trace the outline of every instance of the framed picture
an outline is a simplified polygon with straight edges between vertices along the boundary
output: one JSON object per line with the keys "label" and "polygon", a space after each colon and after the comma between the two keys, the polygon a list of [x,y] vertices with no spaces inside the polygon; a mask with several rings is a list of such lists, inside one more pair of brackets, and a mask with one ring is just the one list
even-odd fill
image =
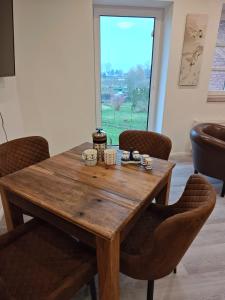
{"label": "framed picture", "polygon": [[179,86],[196,86],[198,85],[201,67],[205,41],[208,19],[208,15],[204,14],[188,14],[187,17],[185,30],[183,47],[181,65],[180,71]]}

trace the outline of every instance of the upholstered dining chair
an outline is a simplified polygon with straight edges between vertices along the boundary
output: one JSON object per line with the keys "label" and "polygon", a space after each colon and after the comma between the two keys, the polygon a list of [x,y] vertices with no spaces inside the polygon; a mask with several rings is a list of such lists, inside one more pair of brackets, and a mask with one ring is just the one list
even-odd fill
{"label": "upholstered dining chair", "polygon": [[33,164],[37,163],[50,157],[49,150],[49,146],[47,140],[42,137],[38,136],[31,136],[17,139],[4,143],[0,145],[0,176],[4,176],[14,172],[20,170]]}
{"label": "upholstered dining chair", "polygon": [[185,189],[179,201],[173,205],[165,206],[153,204],[149,207],[135,225],[121,246],[121,272],[135,279],[148,280],[147,300],[153,300],[154,281],[163,277],[171,273],[176,267],[193,241],[203,225],[211,213],[214,207],[216,199],[216,194],[212,187],[205,179],[198,175],[192,175],[188,181]]}
{"label": "upholstered dining chair", "polygon": [[97,268],[95,254],[90,249],[76,241],[74,238],[70,237],[61,231],[35,218],[0,237],[0,300],[69,300],[86,283],[90,284],[91,289],[91,299],[96,300],[95,284],[93,279]]}
{"label": "upholstered dining chair", "polygon": [[[95,284],[93,279],[96,272],[96,261],[94,253],[61,231],[35,218],[22,225],[22,213],[19,208],[14,207],[14,214],[16,211],[18,224],[16,229],[0,237],[0,300],[62,300],[70,299],[80,288],[83,285],[90,282],[90,287],[92,300],[96,300]],[[0,145],[0,177],[4,176],[49,158],[49,149],[48,142],[42,137],[36,136],[32,136],[14,140]]]}
{"label": "upholstered dining chair", "polygon": [[[167,136],[154,132],[149,131],[133,130],[126,130],[120,134],[119,139],[119,149],[129,151],[132,149],[137,150],[142,154],[147,154],[153,157],[165,160],[168,160],[171,150],[172,146],[172,142]],[[156,196],[156,202],[162,204],[160,197]]]}
{"label": "upholstered dining chair", "polygon": [[153,157],[161,159],[168,160],[171,150],[172,146],[172,142],[171,141],[167,136],[154,132],[149,131],[133,130],[129,130],[122,132],[119,137],[119,147],[121,150],[125,150],[129,151],[130,149],[137,150],[142,154],[148,154]]}
{"label": "upholstered dining chair", "polygon": [[[5,176],[9,174],[17,171],[34,164],[44,160],[50,157],[49,150],[49,146],[47,140],[42,137],[38,136],[31,136],[17,139],[4,143],[0,145],[0,177]],[[14,207],[13,212],[14,210],[14,218],[18,224],[15,225],[19,225],[23,223],[23,214],[30,214],[18,208]]]}

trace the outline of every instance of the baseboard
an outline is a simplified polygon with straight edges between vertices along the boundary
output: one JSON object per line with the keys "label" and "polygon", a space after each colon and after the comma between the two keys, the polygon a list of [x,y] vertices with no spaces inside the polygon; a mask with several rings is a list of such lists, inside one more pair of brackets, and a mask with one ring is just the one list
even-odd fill
{"label": "baseboard", "polygon": [[0,220],[1,220],[4,214],[3,208],[1,206],[0,211]]}
{"label": "baseboard", "polygon": [[192,153],[190,152],[172,152],[170,155],[170,159],[173,159],[185,156],[192,156]]}

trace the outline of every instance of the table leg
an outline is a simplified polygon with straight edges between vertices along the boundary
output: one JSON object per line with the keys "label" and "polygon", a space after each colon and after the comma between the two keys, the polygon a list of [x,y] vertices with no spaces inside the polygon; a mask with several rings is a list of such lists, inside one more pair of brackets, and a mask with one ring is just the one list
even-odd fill
{"label": "table leg", "polygon": [[3,208],[4,212],[5,220],[8,231],[12,230],[18,226],[24,223],[23,219],[23,215],[21,209],[18,207],[17,207],[8,201],[8,198],[10,194],[10,192],[8,192],[3,188],[1,188],[0,191]]}
{"label": "table leg", "polygon": [[172,171],[171,171],[168,176],[166,185],[163,188],[159,194],[156,198],[156,202],[157,204],[168,205],[169,199],[170,186],[171,184]]}
{"label": "table leg", "polygon": [[104,239],[97,237],[96,243],[97,249],[98,275],[99,273],[99,300],[119,300],[119,272],[120,250],[120,235],[118,232],[113,239],[109,240]]}

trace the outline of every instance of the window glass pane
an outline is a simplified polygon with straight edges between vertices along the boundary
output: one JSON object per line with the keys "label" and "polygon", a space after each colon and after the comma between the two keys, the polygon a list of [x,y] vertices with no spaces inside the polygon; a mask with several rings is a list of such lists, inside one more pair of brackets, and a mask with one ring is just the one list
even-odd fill
{"label": "window glass pane", "polygon": [[217,42],[220,43],[225,43],[225,20],[221,20],[220,22],[218,35]]}
{"label": "window glass pane", "polygon": [[154,32],[154,18],[134,17],[100,16],[100,23],[101,84],[101,116],[103,129],[107,132],[109,141],[114,145],[118,145],[119,134],[125,130],[130,129],[134,129],[147,130],[148,125],[150,85],[152,61]]}
{"label": "window glass pane", "polygon": [[[224,91],[225,89],[225,71],[219,70],[214,70],[211,72],[211,76],[209,84],[209,90],[212,91]],[[225,70],[225,47],[220,47],[222,46],[217,45],[215,51],[213,62],[213,68],[224,68]],[[218,45],[219,44],[225,44],[225,20],[221,20],[220,22],[217,40]]]}
{"label": "window glass pane", "polygon": [[225,72],[217,71],[212,71],[211,76],[209,87],[209,90],[212,91],[221,91],[225,90]]}
{"label": "window glass pane", "polygon": [[213,63],[213,67],[224,67],[225,69],[225,48],[223,47],[216,47],[215,52]]}

